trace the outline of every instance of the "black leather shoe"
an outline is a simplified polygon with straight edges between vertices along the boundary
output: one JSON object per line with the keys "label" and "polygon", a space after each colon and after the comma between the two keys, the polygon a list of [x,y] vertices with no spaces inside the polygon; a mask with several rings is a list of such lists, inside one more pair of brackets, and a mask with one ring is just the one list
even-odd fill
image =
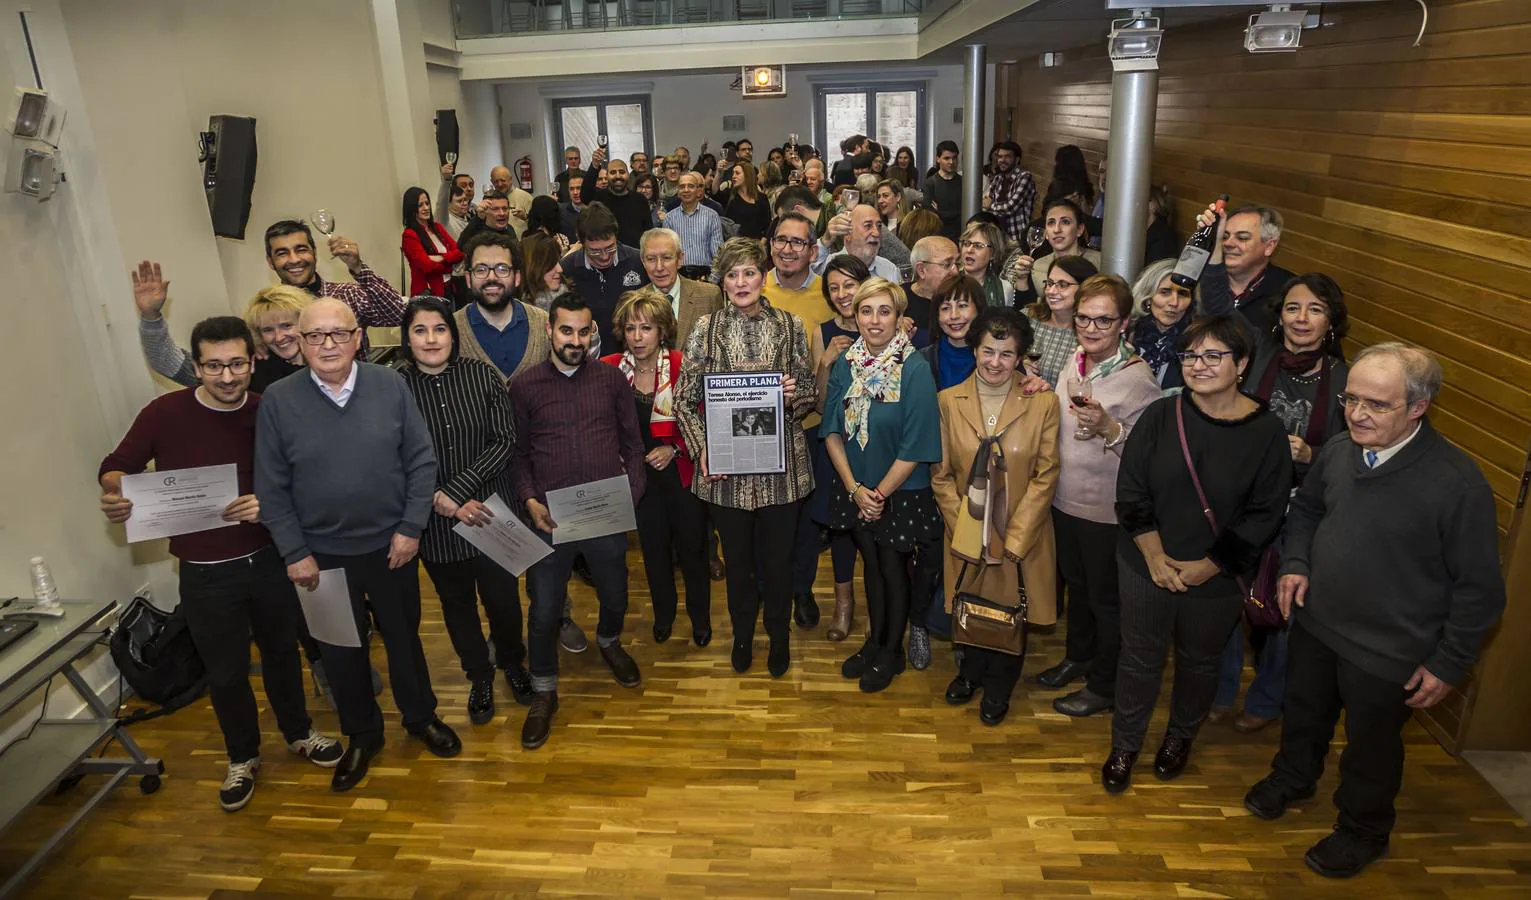
{"label": "black leather shoe", "polygon": [[814,595],[809,592],[798,594],[794,597],[794,620],[799,627],[807,629],[816,627],[820,620],[820,612]]}
{"label": "black leather shoe", "polygon": [[1091,692],[1088,688],[1083,688],[1053,700],[1052,707],[1059,713],[1073,717],[1086,717],[1112,710],[1113,701]]}
{"label": "black leather shoe", "polygon": [[641,677],[637,664],[618,642],[607,646],[599,646],[600,654],[610,669],[617,683],[624,687],[634,687],[641,683]]}
{"label": "black leather shoe", "polygon": [[671,638],[674,626],[670,625],[661,626],[656,624],[653,628],[653,636],[656,643],[661,644],[665,643]]}
{"label": "black leather shoe", "polygon": [[521,741],[524,748],[533,750],[541,747],[548,739],[552,720],[558,707],[557,691],[547,691],[535,693],[523,725]]}
{"label": "black leather shoe", "polygon": [[1154,774],[1161,780],[1172,780],[1182,773],[1188,761],[1191,748],[1191,742],[1182,738],[1166,736],[1156,755],[1154,763]]}
{"label": "black leather shoe", "polygon": [[475,725],[484,725],[492,719],[496,711],[494,697],[494,683],[492,677],[486,677],[472,681],[467,704],[470,721]]}
{"label": "black leather shoe", "polygon": [[423,742],[431,753],[442,758],[451,758],[460,754],[462,747],[461,741],[455,732],[439,718],[435,718],[423,728],[418,730],[410,730],[409,734]]}
{"label": "black leather shoe", "polygon": [[977,685],[958,675],[949,684],[945,692],[944,698],[947,703],[953,705],[964,705],[972,700],[978,689]]}
{"label": "black leather shoe", "polygon": [[1348,878],[1358,874],[1374,861],[1386,855],[1389,843],[1385,838],[1380,841],[1370,840],[1338,827],[1330,835],[1321,840],[1308,850],[1304,859],[1309,868],[1320,875],[1331,878]]}
{"label": "black leather shoe", "polygon": [[1010,703],[994,704],[986,697],[980,704],[979,718],[984,725],[992,727],[997,726],[1003,722],[1008,713]]}
{"label": "black leather shoe", "polygon": [[1254,815],[1265,820],[1275,820],[1282,816],[1291,804],[1312,798],[1315,794],[1315,786],[1310,786],[1305,790],[1294,791],[1283,786],[1271,774],[1249,789],[1244,800],[1244,807]]}
{"label": "black leather shoe", "polygon": [[731,653],[731,664],[736,673],[743,674],[748,672],[752,664],[752,639],[743,639],[735,638]]}
{"label": "black leather shoe", "polygon": [[894,677],[902,671],[902,655],[886,652],[879,652],[874,660],[869,663],[859,678],[859,689],[865,693],[877,693],[889,687]]}
{"label": "black leather shoe", "polygon": [[711,626],[693,630],[693,640],[696,646],[701,647],[705,647],[709,645],[713,636]]}
{"label": "black leather shoe", "polygon": [[511,668],[505,669],[505,677],[511,689],[513,698],[517,704],[525,706],[530,704],[535,693],[529,674],[524,666],[517,665]]}
{"label": "black leather shoe", "polygon": [[1090,665],[1088,662],[1076,662],[1066,658],[1059,663],[1038,674],[1036,681],[1045,687],[1056,689],[1063,688],[1072,682],[1087,676]]}
{"label": "black leather shoe", "polygon": [[865,672],[869,665],[872,658],[876,655],[878,648],[869,641],[843,662],[841,669],[842,676],[848,679],[859,679]]}
{"label": "black leather shoe", "polygon": [[790,666],[790,646],[788,638],[784,637],[778,640],[774,639],[770,641],[768,656],[768,672],[774,678],[780,678],[787,672]]}
{"label": "black leather shoe", "polygon": [[1126,790],[1130,785],[1133,766],[1138,756],[1137,752],[1113,748],[1102,768],[1102,785],[1108,793],[1118,794]]}
{"label": "black leather shoe", "polygon": [[371,740],[353,739],[332,774],[332,792],[347,792],[365,777],[371,760],[384,746],[383,738],[379,737]]}

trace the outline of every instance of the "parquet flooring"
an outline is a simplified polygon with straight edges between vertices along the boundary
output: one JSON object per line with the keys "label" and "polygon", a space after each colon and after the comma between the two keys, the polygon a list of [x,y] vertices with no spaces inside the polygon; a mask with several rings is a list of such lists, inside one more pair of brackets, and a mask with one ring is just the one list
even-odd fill
{"label": "parquet flooring", "polygon": [[[1315,800],[1274,824],[1251,818],[1241,806],[1243,791],[1264,773],[1277,739],[1274,728],[1252,737],[1209,725],[1183,778],[1161,785],[1144,766],[1133,790],[1117,798],[1102,793],[1097,773],[1108,743],[1108,719],[1073,721],[1051,712],[1051,693],[1023,682],[1001,728],[980,725],[975,707],[949,708],[940,696],[953,671],[949,645],[938,642],[930,670],[905,673],[882,695],[864,696],[837,672],[850,647],[794,631],[793,669],[780,681],[766,675],[763,634],[751,674],[732,673],[722,585],[714,585],[715,641],[705,650],[689,645],[684,615],[668,645],[654,646],[641,562],[634,556],[628,636],[646,680],[638,690],[617,687],[594,650],[563,657],[562,703],[549,744],[531,753],[518,745],[523,713],[500,684],[499,716],[488,726],[471,727],[464,712],[467,693],[427,581],[423,633],[442,713],[465,739],[462,756],[439,761],[409,740],[391,714],[387,745],[364,785],[344,796],[328,791],[329,775],[285,752],[260,694],[267,737],[258,790],[245,811],[226,815],[215,805],[225,757],[208,701],[133,732],[169,770],[160,793],[146,797],[130,786],[110,796],[20,893],[28,899],[297,897],[411,900],[552,896],[629,898],[1072,897],[1531,897],[1531,830],[1478,774],[1411,724],[1406,778],[1391,855],[1354,882],[1330,883],[1308,872],[1301,855],[1334,821],[1329,777]],[[89,778],[71,794],[48,801],[0,836],[0,873],[12,871],[94,781]],[[1035,635],[1027,676],[1061,656],[1062,633]],[[593,635],[594,601],[588,588],[575,584],[576,613]],[[318,727],[336,734],[335,715],[316,702]]]}

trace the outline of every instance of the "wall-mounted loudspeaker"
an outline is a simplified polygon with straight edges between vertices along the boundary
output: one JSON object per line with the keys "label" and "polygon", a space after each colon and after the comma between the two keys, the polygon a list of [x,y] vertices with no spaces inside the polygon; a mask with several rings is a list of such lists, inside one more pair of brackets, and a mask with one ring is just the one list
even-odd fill
{"label": "wall-mounted loudspeaker", "polygon": [[204,185],[215,235],[243,239],[250,211],[257,161],[255,129],[256,120],[251,117],[216,115],[209,118],[209,130],[201,134],[201,161],[204,165]]}
{"label": "wall-mounted loudspeaker", "polygon": [[438,152],[438,163],[444,165],[447,161],[447,153],[457,154],[459,150],[459,127],[455,109],[443,109],[436,111],[435,123],[436,127],[436,141]]}

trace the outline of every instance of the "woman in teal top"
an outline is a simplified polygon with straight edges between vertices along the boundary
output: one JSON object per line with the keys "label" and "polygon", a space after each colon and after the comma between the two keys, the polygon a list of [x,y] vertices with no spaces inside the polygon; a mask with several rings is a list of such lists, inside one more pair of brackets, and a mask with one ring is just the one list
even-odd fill
{"label": "woman in teal top", "polygon": [[907,296],[899,286],[875,276],[862,283],[855,296],[854,307],[859,337],[831,369],[821,429],[829,456],[843,489],[830,493],[829,527],[849,529],[862,557],[869,621],[867,642],[841,666],[844,677],[859,679],[862,692],[881,691],[904,669],[903,639],[913,597],[929,603],[939,560],[943,524],[930,487],[930,467],[941,459],[939,417],[934,380],[928,365],[899,326]]}

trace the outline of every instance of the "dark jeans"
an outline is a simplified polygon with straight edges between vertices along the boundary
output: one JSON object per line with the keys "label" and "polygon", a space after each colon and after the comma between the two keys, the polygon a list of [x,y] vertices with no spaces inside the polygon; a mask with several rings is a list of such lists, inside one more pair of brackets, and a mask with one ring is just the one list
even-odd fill
{"label": "dark jeans", "polygon": [[1279,750],[1273,762],[1273,775],[1283,785],[1296,791],[1315,785],[1321,776],[1335,727],[1343,708],[1347,743],[1339,758],[1340,783],[1333,797],[1340,827],[1369,840],[1386,840],[1396,821],[1394,802],[1402,783],[1404,755],[1402,731],[1412,714],[1403,685],[1366,672],[1337,654],[1300,625],[1300,619],[1289,628],[1285,710]]}
{"label": "dark jeans", "polygon": [[726,562],[727,601],[735,642],[753,640],[756,622],[763,606],[765,630],[773,641],[788,640],[792,589],[791,564],[800,502],[763,507],[752,511],[708,504],[708,512],[718,532]]}
{"label": "dark jeans", "polygon": [[321,570],[344,568],[358,634],[363,636],[362,647],[345,647],[319,642],[325,668],[333,691],[343,733],[351,738],[382,739],[384,725],[382,713],[373,693],[367,640],[369,616],[382,638],[386,651],[392,692],[406,730],[420,731],[435,718],[437,701],[431,687],[429,670],[419,636],[421,613],[417,558],[397,569],[389,569],[387,547],[363,555],[343,556],[315,553],[314,557]]}
{"label": "dark jeans", "polygon": [[[421,560],[440,598],[445,626],[465,674],[470,681],[492,678],[495,664],[507,670],[521,666],[526,659],[526,648],[522,636],[522,613],[517,578],[484,555],[478,555],[467,560],[452,562]],[[494,663],[491,663],[478,611],[481,602],[488,618],[491,638],[495,648]]]}
{"label": "dark jeans", "polygon": [[1144,736],[1161,688],[1163,668],[1172,645],[1176,657],[1167,736],[1193,741],[1213,702],[1223,646],[1242,613],[1243,598],[1236,593],[1224,596],[1198,597],[1162,590],[1120,558],[1117,565],[1121,597],[1121,657],[1118,669],[1112,739],[1113,747],[1136,752],[1141,750]]}
{"label": "dark jeans", "polygon": [[1066,656],[1070,661],[1091,663],[1085,686],[1094,694],[1109,699],[1115,698],[1117,671],[1121,646],[1121,600],[1118,588],[1116,546],[1119,525],[1094,522],[1063,513],[1054,508],[1052,512],[1057,548],[1058,569],[1068,590]]}
{"label": "dark jeans", "polygon": [[307,737],[311,723],[306,709],[298,640],[299,627],[302,617],[295,590],[275,549],[269,546],[247,558],[214,564],[183,562],[180,569],[180,600],[190,635],[206,667],[210,696],[231,762],[244,762],[259,756],[260,736],[258,708],[249,678],[250,656],[249,647],[252,635],[261,655],[263,687],[284,737],[289,743]]}
{"label": "dark jeans", "polygon": [[[1248,636],[1260,643],[1254,659],[1255,676],[1245,696],[1244,708],[1249,714],[1260,718],[1271,719],[1281,716],[1284,699],[1288,651],[1289,629],[1282,628],[1267,630]],[[1215,706],[1232,708],[1237,701],[1243,667],[1246,636],[1243,628],[1236,626],[1226,645],[1221,662],[1218,691],[1214,702]]]}
{"label": "dark jeans", "polygon": [[599,614],[596,632],[598,645],[607,646],[620,640],[628,602],[626,554],[627,541],[624,533],[553,545],[549,534],[538,531],[538,535],[552,546],[553,552],[532,566],[525,575],[529,600],[528,643],[529,668],[534,688],[539,692],[556,691],[558,684],[558,633],[565,614],[565,598],[575,556],[582,556],[588,564],[599,604]]}
{"label": "dark jeans", "polygon": [[694,632],[711,628],[711,588],[707,542],[707,523],[704,503],[682,484],[676,467],[673,463],[661,471],[649,470],[647,490],[636,508],[639,541],[653,608],[655,627],[672,627],[677,614],[678,600],[673,561],[679,562],[685,584],[687,614]]}
{"label": "dark jeans", "polygon": [[868,644],[896,655],[902,654],[904,634],[909,621],[924,628],[932,601],[932,588],[938,547],[919,546],[909,552],[901,552],[890,546],[876,541],[871,530],[859,525],[850,532],[863,560],[864,587],[868,617]]}

